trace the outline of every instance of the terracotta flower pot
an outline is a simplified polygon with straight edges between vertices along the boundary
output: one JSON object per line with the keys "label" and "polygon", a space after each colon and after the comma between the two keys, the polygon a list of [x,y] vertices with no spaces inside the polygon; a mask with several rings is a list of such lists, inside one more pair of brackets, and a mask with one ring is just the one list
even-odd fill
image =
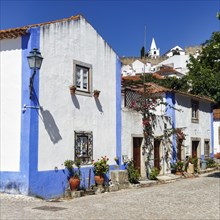
{"label": "terracotta flower pot", "polygon": [[69,180],[70,187],[71,191],[76,191],[78,188],[80,184],[80,179],[77,177],[71,177]]}
{"label": "terracotta flower pot", "polygon": [[76,91],[76,87],[75,86],[70,86],[69,89],[70,87],[70,92],[73,96],[74,95]]}
{"label": "terracotta flower pot", "polygon": [[95,175],[94,180],[95,178],[95,183],[98,185],[103,185],[104,183],[104,176],[102,175]]}
{"label": "terracotta flower pot", "polygon": [[95,91],[94,94],[94,98],[98,99],[97,98],[99,97],[100,91]]}
{"label": "terracotta flower pot", "polygon": [[184,174],[180,171],[176,171],[176,173],[174,174],[178,175],[182,175]]}

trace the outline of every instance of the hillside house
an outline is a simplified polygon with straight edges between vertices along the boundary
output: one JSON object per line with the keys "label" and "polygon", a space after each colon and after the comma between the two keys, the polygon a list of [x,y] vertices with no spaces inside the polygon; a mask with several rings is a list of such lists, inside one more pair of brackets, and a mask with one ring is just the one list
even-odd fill
{"label": "hillside house", "polygon": [[[25,194],[48,198],[62,196],[66,190],[67,179],[63,164],[65,160],[80,158],[83,162],[81,170],[82,174],[81,181],[82,187],[88,187],[88,181],[89,173],[92,167],[92,160],[96,160],[102,156],[107,155],[110,159],[110,165],[115,164],[114,157],[121,158],[121,64],[118,56],[90,24],[80,14],[65,19],[0,31],[1,82],[1,121],[2,125],[1,140],[1,164],[0,171],[1,175],[0,190],[4,192]],[[41,53],[43,60],[41,68],[37,71],[32,85],[30,81],[33,71],[28,67],[27,55],[36,48]],[[96,99],[92,94],[95,89],[100,90],[100,96]],[[76,94],[70,94],[69,86],[76,86]],[[33,91],[28,91],[31,86]]]}
{"label": "hillside house", "polygon": [[175,55],[185,55],[185,52],[180,46],[176,46],[172,48],[163,55],[163,56],[170,57],[174,56]]}
{"label": "hillside house", "polygon": [[159,66],[159,70],[155,72],[157,74],[163,77],[163,78],[168,77],[172,77],[181,78],[185,75],[177,71],[172,67],[168,65],[161,65],[163,66]]}
{"label": "hillside house", "polygon": [[143,75],[143,73],[150,73],[151,71],[151,63],[149,62],[145,63],[145,64],[141,61],[137,59],[136,60],[131,63],[132,64],[123,65],[121,69],[122,73],[122,76],[130,76],[139,75]]}
{"label": "hillside house", "polygon": [[160,67],[164,65],[172,67],[173,69],[177,71],[183,75],[184,75],[188,72],[188,68],[187,65],[189,62],[189,60],[190,56],[188,55],[175,55],[173,56],[172,56],[161,62],[154,66],[154,67],[156,71],[160,69]]}

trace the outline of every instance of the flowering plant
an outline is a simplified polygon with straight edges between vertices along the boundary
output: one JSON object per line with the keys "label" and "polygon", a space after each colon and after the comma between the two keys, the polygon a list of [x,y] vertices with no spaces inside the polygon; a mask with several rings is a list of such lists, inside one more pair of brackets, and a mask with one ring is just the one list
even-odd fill
{"label": "flowering plant", "polygon": [[105,157],[107,156],[103,157],[102,155],[101,159],[96,160],[98,161],[93,161],[93,167],[94,165],[93,171],[95,175],[101,175],[106,174],[109,170],[109,165],[107,164],[109,159],[110,158]]}
{"label": "flowering plant", "polygon": [[[76,161],[70,160],[65,160],[64,163],[65,168],[67,169],[69,173],[68,174],[68,179],[70,179],[72,177],[76,177],[80,178],[81,174],[81,169],[80,171],[81,164],[81,160],[77,158]],[[74,164],[76,165],[77,169],[76,171],[74,168]]]}

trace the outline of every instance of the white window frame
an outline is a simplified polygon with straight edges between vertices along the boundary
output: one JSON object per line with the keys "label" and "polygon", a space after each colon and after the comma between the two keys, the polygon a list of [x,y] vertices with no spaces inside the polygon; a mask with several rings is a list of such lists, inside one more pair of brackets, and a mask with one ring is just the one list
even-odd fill
{"label": "white window frame", "polygon": [[[73,63],[73,83],[76,87],[76,92],[77,94],[92,95],[92,65],[90,64],[85,63],[80,61],[74,60]],[[78,72],[80,76],[80,84],[78,87],[77,82],[77,70],[79,70]],[[87,87],[85,89],[83,83],[85,82],[83,78],[84,77],[85,77],[84,73],[85,73],[84,71],[86,71],[86,80]]]}
{"label": "white window frame", "polygon": [[195,100],[191,100],[191,114],[192,122],[193,122],[196,123],[194,122],[198,123],[199,119],[199,102]]}

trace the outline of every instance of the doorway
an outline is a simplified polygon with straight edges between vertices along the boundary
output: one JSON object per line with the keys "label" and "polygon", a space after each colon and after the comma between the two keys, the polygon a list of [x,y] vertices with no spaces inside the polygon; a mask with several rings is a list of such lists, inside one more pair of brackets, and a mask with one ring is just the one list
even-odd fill
{"label": "doorway", "polygon": [[183,139],[178,138],[177,141],[177,160],[181,161],[182,159],[182,151]]}
{"label": "doorway", "polygon": [[134,165],[135,169],[137,169],[140,175],[141,173],[141,147],[143,138],[141,137],[133,137],[133,155]]}
{"label": "doorway", "polygon": [[154,167],[156,167],[159,171],[160,169],[160,148],[161,140],[159,139],[154,139]]}
{"label": "doorway", "polygon": [[192,144],[192,157],[198,157],[198,153],[199,141],[194,141],[193,139]]}

